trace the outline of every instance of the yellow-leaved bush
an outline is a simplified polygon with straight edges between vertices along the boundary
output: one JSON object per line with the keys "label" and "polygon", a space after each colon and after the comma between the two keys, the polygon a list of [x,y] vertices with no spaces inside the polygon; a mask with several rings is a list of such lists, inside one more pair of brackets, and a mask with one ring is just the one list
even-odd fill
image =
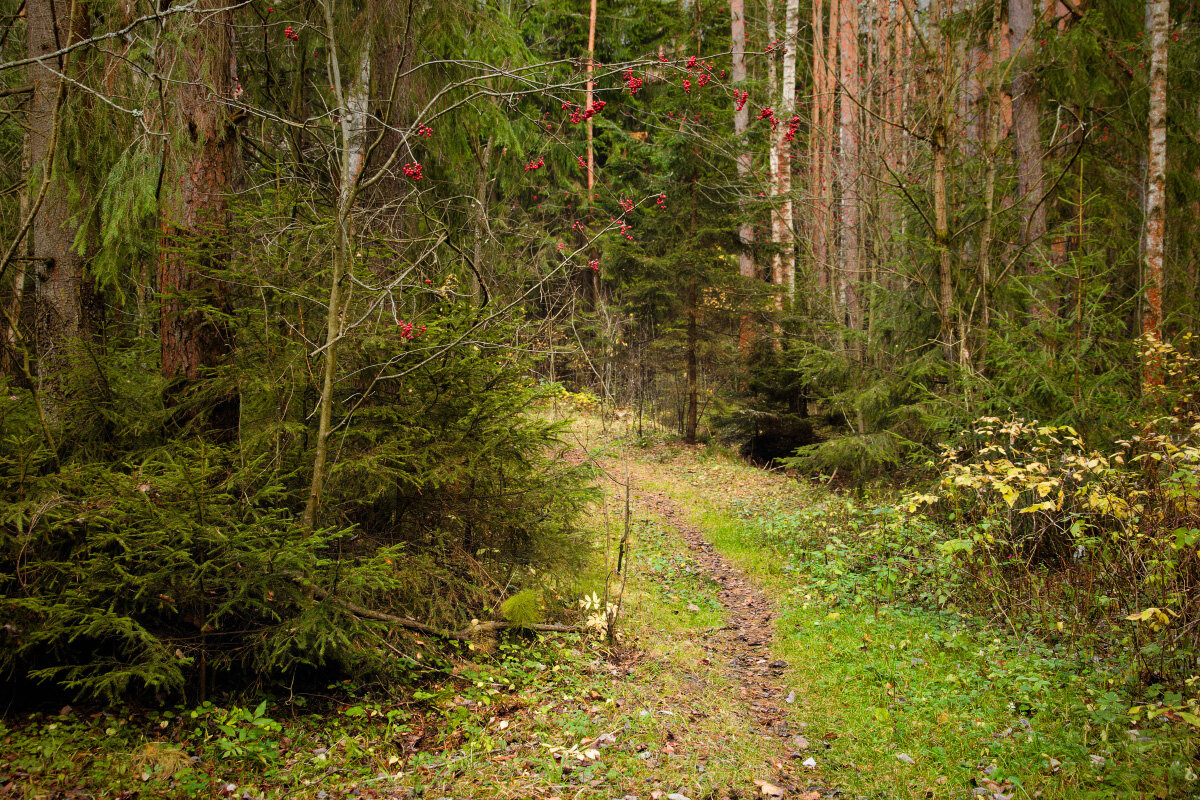
{"label": "yellow-leaved bush", "polygon": [[1128,436],[1101,450],[1088,447],[1074,428],[1015,418],[983,417],[941,452],[939,484],[933,490],[907,497],[903,505],[908,513],[929,513],[956,536],[941,543],[942,554],[970,573],[981,592],[1009,620],[1037,621],[1056,634],[1080,634],[1107,646],[1127,648],[1136,656],[1128,661],[1145,679],[1184,678],[1196,671],[1200,639],[1200,375],[1196,359],[1183,348],[1148,340],[1142,348],[1147,377],[1143,395],[1145,414]]}

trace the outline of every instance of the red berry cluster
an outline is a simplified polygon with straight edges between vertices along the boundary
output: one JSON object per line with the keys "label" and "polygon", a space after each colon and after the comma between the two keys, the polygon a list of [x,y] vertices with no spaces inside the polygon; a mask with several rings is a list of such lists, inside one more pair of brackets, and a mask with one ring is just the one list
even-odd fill
{"label": "red berry cluster", "polygon": [[685,93],[690,93],[692,83],[689,79],[685,78],[682,82],[682,86]]}
{"label": "red berry cluster", "polygon": [[524,171],[535,171],[543,167],[544,167],[544,157],[540,157],[537,161],[530,160],[524,168]]}
{"label": "red berry cluster", "polygon": [[599,263],[598,259],[593,259],[588,262],[588,265],[593,272],[598,272],[599,267]]}
{"label": "red berry cluster", "polygon": [[561,252],[565,249],[565,245],[566,246],[564,242],[559,242],[557,245],[557,252]]}
{"label": "red berry cluster", "polygon": [[666,197],[665,193],[659,195],[656,202],[657,206],[662,209],[665,209],[665,203]]}
{"label": "red berry cluster", "polygon": [[631,95],[636,95],[643,85],[643,79],[634,76],[632,69],[627,69],[624,74],[624,77],[626,84],[630,91]]}
{"label": "red berry cluster", "polygon": [[784,136],[784,140],[788,142],[793,141],[800,122],[800,117],[794,115],[790,120],[788,132]]}
{"label": "red berry cluster", "polygon": [[419,125],[417,131],[417,135],[421,137],[428,138],[433,137],[433,131],[430,127],[423,125]]}
{"label": "red berry cluster", "polygon": [[574,220],[571,229],[574,230],[585,230],[584,224],[578,220]]}
{"label": "red berry cluster", "polygon": [[580,169],[586,170],[587,166],[586,162],[583,156],[577,156],[576,162]]}
{"label": "red berry cluster", "polygon": [[777,119],[774,115],[773,111],[770,107],[766,107],[761,110],[756,119],[760,120],[765,118],[769,120],[770,124],[773,130],[777,125]]}
{"label": "red berry cluster", "polygon": [[404,174],[413,180],[421,180],[423,176],[422,173],[423,166],[419,163],[406,163],[403,167]]}
{"label": "red berry cluster", "polygon": [[626,199],[622,199],[618,201],[618,202],[622,209],[627,213],[632,211],[634,207],[633,201]]}
{"label": "red berry cluster", "polygon": [[712,78],[711,74],[707,73],[703,73],[698,76],[697,83],[698,87],[704,87]]}
{"label": "red berry cluster", "polygon": [[285,29],[284,34],[287,39],[294,41],[298,41],[300,37],[293,29],[291,25],[288,25]]}
{"label": "red berry cluster", "polygon": [[597,100],[587,109],[572,109],[570,115],[570,121],[575,124],[579,124],[589,119],[599,113],[607,105],[607,101]]}
{"label": "red berry cluster", "polygon": [[735,88],[734,93],[734,98],[737,105],[735,111],[740,112],[744,107],[749,97],[748,91],[741,91],[740,93]]}
{"label": "red berry cluster", "polygon": [[412,322],[399,321],[400,334],[402,338],[409,340],[413,340],[423,335],[426,331],[426,325],[414,326]]}
{"label": "red berry cluster", "polygon": [[618,224],[619,231],[628,241],[633,241],[633,237],[628,233],[632,228],[632,226],[619,219],[613,219],[612,221]]}

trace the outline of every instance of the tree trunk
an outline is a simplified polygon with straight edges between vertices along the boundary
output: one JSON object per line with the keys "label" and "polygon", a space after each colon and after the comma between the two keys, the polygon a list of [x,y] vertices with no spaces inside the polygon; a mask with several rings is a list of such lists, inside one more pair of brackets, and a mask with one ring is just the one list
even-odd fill
{"label": "tree trunk", "polygon": [[[744,0],[731,0],[732,84],[735,91],[744,91],[746,80]],[[739,196],[739,274],[747,283],[757,279],[755,262],[752,250],[754,239],[753,225],[747,214],[745,200]],[[734,129],[739,149],[736,164],[739,181],[744,191],[749,182],[752,165],[751,152],[745,138],[748,127],[750,110],[748,104],[736,101],[735,106],[742,105],[734,114]],[[747,312],[742,315],[740,323],[739,347],[744,362],[748,357],[753,341],[753,317]]]}
{"label": "tree trunk", "polygon": [[[339,192],[329,294],[327,306],[325,343],[322,348],[324,358],[321,393],[318,405],[318,428],[310,490],[302,518],[303,527],[312,529],[316,522],[325,482],[329,438],[331,430],[334,387],[337,368],[337,344],[341,336],[344,315],[342,291],[354,267],[353,212],[366,153],[371,71],[371,56],[368,36],[359,57],[358,74],[348,92],[341,75],[339,61],[335,48],[330,51],[330,70],[339,107],[345,110],[340,120],[339,163]],[[334,41],[336,32],[330,0],[323,0],[322,6],[328,38]]]}
{"label": "tree trunk", "polygon": [[854,1],[843,0],[840,5],[840,34],[839,38],[841,95],[839,181],[841,189],[841,206],[839,254],[839,292],[845,312],[845,322],[850,332],[847,338],[848,349],[857,358],[857,333],[861,328],[861,311],[859,293],[860,269],[860,240],[859,233],[860,193],[859,132],[858,8]]}
{"label": "tree trunk", "polygon": [[[74,246],[78,230],[73,220],[76,209],[88,206],[87,198],[77,198],[73,204],[69,198],[84,187],[82,182],[72,181],[63,173],[67,165],[55,162],[59,110],[65,102],[82,103],[56,73],[69,74],[68,60],[76,58],[74,54],[49,59],[46,66],[38,63],[28,66],[28,79],[32,90],[28,114],[28,163],[32,174],[48,179],[39,207],[33,208],[27,248],[37,272],[34,283],[37,380],[42,384],[46,415],[51,428],[60,428],[65,375],[89,336],[88,308],[92,303],[92,293],[85,278],[85,259]],[[89,35],[87,8],[83,3],[48,0],[30,0],[26,4],[28,57],[35,58],[50,53]]]}
{"label": "tree trunk", "polygon": [[236,60],[232,13],[221,0],[201,0],[194,18],[188,14],[185,23],[190,26],[177,53],[181,68],[171,106],[174,117],[170,127],[186,136],[185,147],[168,153],[162,226],[165,237],[159,265],[161,368],[163,378],[196,381],[205,369],[222,362],[231,349],[229,328],[215,319],[209,309],[223,310],[229,305],[226,284],[212,275],[228,263],[229,197],[232,189],[237,151],[237,133],[224,103],[236,94]]}
{"label": "tree trunk", "polygon": [[[977,261],[979,320],[979,334],[977,343],[971,348],[965,340],[962,345],[965,351],[960,361],[965,369],[971,369],[973,364],[981,364],[984,358],[991,314],[991,251],[993,247],[997,164],[1002,119],[1001,88],[996,78],[983,91],[984,108],[981,121],[984,131],[984,156],[985,160],[984,191],[984,213],[979,238]],[[1001,0],[993,0],[993,19],[989,37],[990,55],[987,63],[992,73],[996,75],[996,66],[1001,60],[998,50],[1000,34]]]}
{"label": "tree trunk", "polygon": [[[1146,201],[1143,238],[1144,244],[1144,306],[1142,318],[1142,334],[1154,341],[1162,342],[1165,229],[1165,176],[1167,164],[1166,98],[1169,25],[1169,0],[1149,0],[1147,9],[1151,50],[1148,126],[1149,130],[1148,145]],[[1153,357],[1145,363],[1143,382],[1147,384],[1162,382],[1161,365]]]}
{"label": "tree trunk", "polygon": [[821,222],[821,189],[824,178],[824,171],[821,163],[824,95],[826,90],[824,81],[825,49],[823,16],[825,0],[813,0],[811,9],[812,43],[812,89],[808,149],[809,171],[808,191],[809,201],[809,224],[812,258],[812,267],[816,285],[820,291],[826,288],[823,266],[826,258],[826,244]]}
{"label": "tree trunk", "polygon": [[694,278],[689,287],[688,296],[688,317],[686,367],[687,373],[687,410],[684,440],[689,444],[696,443],[698,420],[698,368],[697,357],[698,329],[697,288]]}
{"label": "tree trunk", "polygon": [[773,258],[773,278],[777,288],[777,306],[781,308],[793,301],[795,285],[795,255],[792,225],[793,213],[791,163],[793,117],[795,113],[796,65],[798,46],[799,0],[786,0],[785,27],[777,126],[774,132],[774,189],[775,201],[772,207],[772,239],[780,248]]}
{"label": "tree trunk", "polygon": [[839,288],[838,270],[831,264],[830,256],[835,247],[837,239],[833,224],[833,206],[835,193],[834,150],[836,123],[835,119],[836,101],[839,94],[837,83],[839,64],[839,52],[838,48],[840,19],[839,0],[829,0],[828,23],[826,27],[826,39],[824,71],[823,79],[825,88],[823,100],[820,162],[823,174],[820,190],[820,224],[824,259],[822,269],[830,292],[838,294],[831,304],[840,314],[844,314]]}
{"label": "tree trunk", "polygon": [[[1031,44],[1033,26],[1036,22],[1035,9],[1038,0],[1009,0],[1009,21],[1013,55],[1018,61],[1013,73],[1012,85],[1013,103],[1013,126],[1017,164],[1018,192],[1023,213],[1019,244],[1024,248],[1024,272],[1036,282],[1042,271],[1042,243],[1047,231],[1043,148],[1039,128],[1040,106],[1033,69],[1028,61],[1033,51]],[[1052,316],[1052,306],[1042,287],[1035,285],[1032,312],[1035,318],[1045,321]]]}

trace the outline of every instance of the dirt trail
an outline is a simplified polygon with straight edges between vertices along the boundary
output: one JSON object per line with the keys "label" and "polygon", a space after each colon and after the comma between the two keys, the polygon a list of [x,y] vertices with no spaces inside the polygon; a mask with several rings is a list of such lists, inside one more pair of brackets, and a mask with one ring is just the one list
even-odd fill
{"label": "dirt trail", "polygon": [[840,796],[838,791],[812,782],[801,762],[805,757],[804,723],[788,721],[788,704],[796,699],[782,678],[788,663],[772,657],[776,612],[773,601],[717,550],[700,529],[688,521],[684,508],[667,493],[648,490],[642,487],[689,480],[686,476],[669,470],[661,471],[644,460],[605,464],[614,480],[616,493],[624,493],[625,473],[629,476],[631,500],[635,510],[662,520],[685,543],[698,570],[717,583],[726,623],[722,628],[699,630],[694,638],[707,651],[711,669],[722,672],[739,693],[734,699],[747,711],[747,733],[765,738],[763,752],[769,754],[760,777],[770,776],[771,783],[762,789],[782,790],[785,797],[810,799]]}
{"label": "dirt trail", "polygon": [[663,493],[639,492],[635,487],[633,494],[636,504],[661,518],[676,530],[680,538],[687,544],[698,567],[721,585],[719,596],[727,618],[727,626],[703,634],[705,649],[711,653],[714,664],[724,664],[740,686],[742,700],[754,715],[756,727],[755,733],[786,738],[793,734],[781,706],[787,693],[778,678],[787,663],[770,659],[770,647],[774,634],[773,628],[774,610],[769,599],[753,585],[706,540],[701,530],[687,522],[679,505]]}

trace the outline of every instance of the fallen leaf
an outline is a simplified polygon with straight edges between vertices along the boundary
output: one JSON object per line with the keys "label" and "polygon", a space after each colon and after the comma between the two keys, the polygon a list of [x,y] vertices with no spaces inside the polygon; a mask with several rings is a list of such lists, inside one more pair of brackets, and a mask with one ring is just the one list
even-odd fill
{"label": "fallen leaf", "polygon": [[767,781],[759,779],[754,779],[754,784],[759,787],[763,795],[774,797],[782,797],[785,793],[783,789]]}
{"label": "fallen leaf", "polygon": [[802,794],[798,796],[798,800],[820,800],[821,797],[819,791],[811,791]]}
{"label": "fallen leaf", "polygon": [[915,764],[914,759],[910,756],[904,753],[900,753],[895,756],[898,760],[906,764],[911,765]]}
{"label": "fallen leaf", "polygon": [[796,697],[794,691],[790,691],[785,700],[786,703],[791,704],[795,702]]}

